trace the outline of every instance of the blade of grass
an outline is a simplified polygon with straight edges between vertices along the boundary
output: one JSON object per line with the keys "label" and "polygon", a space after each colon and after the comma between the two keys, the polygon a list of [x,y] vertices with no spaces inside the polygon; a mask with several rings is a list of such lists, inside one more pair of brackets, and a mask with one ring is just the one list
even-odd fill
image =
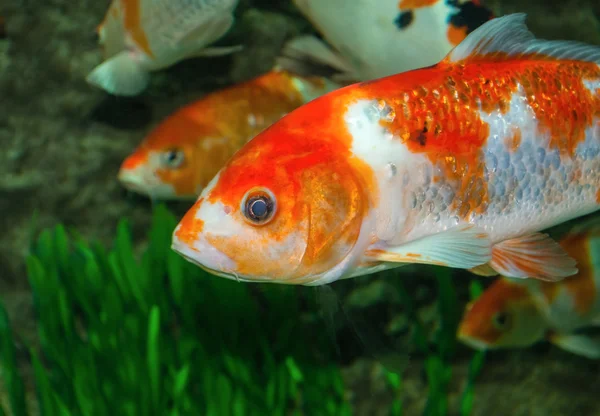
{"label": "blade of grass", "polygon": [[147,353],[147,358],[151,392],[154,411],[157,414],[161,414],[160,407],[160,386],[161,382],[160,377],[161,368],[160,359],[160,341],[159,337],[160,333],[160,310],[155,304],[150,311],[148,326]]}
{"label": "blade of grass", "polygon": [[25,391],[23,381],[19,373],[15,349],[12,332],[8,315],[2,303],[0,301],[0,334],[1,356],[2,371],[6,388],[8,392],[12,414],[15,416],[27,416],[27,408],[25,398]]}

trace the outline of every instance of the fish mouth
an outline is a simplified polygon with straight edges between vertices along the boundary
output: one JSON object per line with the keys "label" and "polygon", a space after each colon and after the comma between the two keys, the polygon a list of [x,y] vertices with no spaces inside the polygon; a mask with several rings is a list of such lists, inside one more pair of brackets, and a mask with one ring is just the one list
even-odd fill
{"label": "fish mouth", "polygon": [[[188,261],[210,274],[220,277],[239,282],[252,283],[265,283],[274,282],[271,278],[251,277],[239,274],[232,271],[235,267],[233,261],[226,255],[210,245],[199,240],[195,242],[194,246],[200,246],[200,250],[196,247],[191,247],[174,236],[172,240],[171,249]],[[206,252],[206,255],[201,254]],[[230,266],[223,266],[227,264]]]}
{"label": "fish mouth", "polygon": [[[193,248],[183,242],[177,237],[173,235],[171,249],[188,261],[210,274],[240,282],[251,282],[256,279],[248,279],[226,269],[232,269],[233,261],[224,254],[208,244],[204,243],[200,240],[196,241],[195,245],[199,245],[202,249]],[[229,264],[231,267],[224,267],[224,264]],[[204,256],[202,253],[208,253]]]}
{"label": "fish mouth", "polygon": [[120,170],[117,178],[121,185],[127,189],[127,190],[146,195],[150,195],[149,194],[148,188],[142,179],[138,172],[127,170]]}
{"label": "fish mouth", "polygon": [[458,338],[461,342],[470,347],[476,350],[483,351],[488,350],[490,349],[490,345],[484,341],[474,337],[459,333]]}

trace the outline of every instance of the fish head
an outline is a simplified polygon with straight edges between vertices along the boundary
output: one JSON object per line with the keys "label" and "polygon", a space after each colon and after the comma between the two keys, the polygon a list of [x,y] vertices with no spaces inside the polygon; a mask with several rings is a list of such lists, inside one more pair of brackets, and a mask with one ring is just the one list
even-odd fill
{"label": "fish head", "polygon": [[337,279],[357,257],[357,243],[369,203],[360,176],[352,164],[347,152],[334,140],[329,140],[327,131],[316,129],[320,134],[307,134],[307,130],[293,127],[286,119],[295,113],[292,112],[251,140],[234,155],[204,190],[194,205],[185,215],[174,231],[172,246],[176,252],[213,274],[241,281],[269,282],[287,284],[319,285]]}
{"label": "fish head", "polygon": [[129,190],[157,199],[195,199],[201,191],[233,152],[230,148],[227,140],[218,136],[209,124],[194,119],[189,116],[186,108],[169,117],[155,128],[144,140],[133,153],[124,160],[119,171],[118,178],[122,185]]}
{"label": "fish head", "polygon": [[501,278],[496,281],[477,299],[468,304],[458,330],[458,338],[464,343],[478,349],[489,349],[519,347],[529,346],[543,338],[547,328],[543,315],[536,306],[525,282],[509,280],[505,278]]}

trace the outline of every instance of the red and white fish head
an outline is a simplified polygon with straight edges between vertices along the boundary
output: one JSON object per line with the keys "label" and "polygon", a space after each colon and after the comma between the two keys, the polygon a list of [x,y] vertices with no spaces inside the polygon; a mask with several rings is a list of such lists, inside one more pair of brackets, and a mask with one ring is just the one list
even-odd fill
{"label": "red and white fish head", "polygon": [[165,0],[161,1],[147,0],[113,0],[104,19],[97,29],[100,44],[103,49],[104,61],[89,73],[86,80],[91,84],[99,87],[114,95],[132,96],[141,93],[149,84],[149,72],[166,68],[182,60],[195,56],[213,56],[231,53],[239,50],[240,46],[212,48],[207,47],[223,36],[230,28],[234,21],[233,12],[239,0],[222,0],[215,2],[208,2],[204,0]]}
{"label": "red and white fish head", "polygon": [[466,309],[458,330],[458,338],[464,343],[477,349],[489,349],[511,347],[523,347],[531,345],[543,339],[548,329],[548,323],[532,297],[529,286],[535,286],[538,282],[527,280],[512,281],[506,278],[500,278],[493,283],[479,298],[469,304]]}
{"label": "red and white fish head", "polygon": [[370,187],[375,186],[361,170],[369,168],[350,155],[348,146],[334,139],[338,126],[332,123],[327,111],[329,100],[318,99],[323,107],[316,106],[321,116],[307,130],[294,127],[299,119],[308,121],[316,119],[306,115],[302,107],[291,113],[250,141],[231,159],[201,194],[199,199],[183,218],[173,234],[173,249],[192,262],[218,275],[243,281],[258,281],[288,284],[323,284],[338,278],[359,261],[365,248],[370,242],[369,228],[373,223]]}
{"label": "red and white fish head", "polygon": [[192,111],[196,108],[183,108],[169,117],[155,128],[122,164],[117,178],[125,188],[155,199],[195,199],[202,189],[210,180],[218,169],[215,164],[224,162],[229,154],[228,143],[219,134],[212,123],[196,119]]}

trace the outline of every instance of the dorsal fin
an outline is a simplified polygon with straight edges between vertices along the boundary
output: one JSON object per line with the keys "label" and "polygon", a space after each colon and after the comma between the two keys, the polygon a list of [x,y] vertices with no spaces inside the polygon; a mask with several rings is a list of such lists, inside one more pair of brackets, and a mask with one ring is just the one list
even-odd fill
{"label": "dorsal fin", "polygon": [[525,23],[526,13],[514,13],[490,20],[472,32],[445,57],[444,62],[450,63],[465,62],[472,60],[506,60],[524,56],[536,57],[540,59],[557,59],[585,61],[600,64],[600,47],[574,41],[552,40],[537,39],[528,29]]}

